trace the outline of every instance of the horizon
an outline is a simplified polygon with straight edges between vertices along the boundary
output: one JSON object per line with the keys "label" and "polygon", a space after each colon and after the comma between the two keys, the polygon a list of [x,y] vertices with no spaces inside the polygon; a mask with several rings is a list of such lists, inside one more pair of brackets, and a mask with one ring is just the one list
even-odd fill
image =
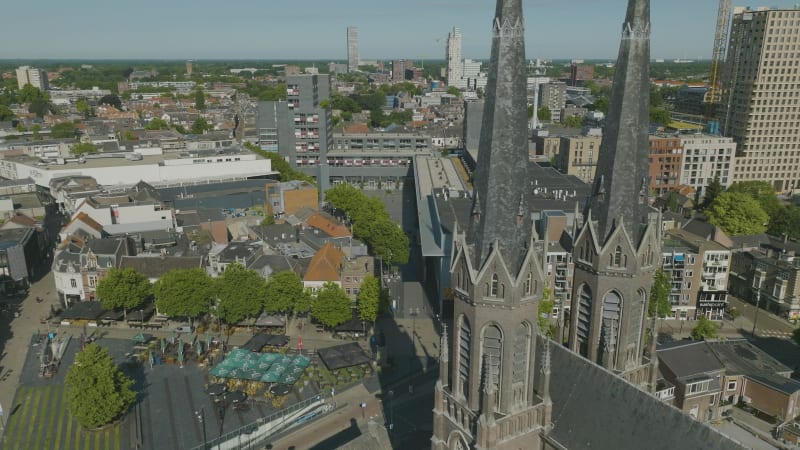
{"label": "horizon", "polygon": [[[53,0],[42,0],[35,11],[18,2],[5,7],[6,20],[0,32],[0,41],[16,43],[0,49],[0,60],[329,60],[342,61],[346,59],[346,28],[353,25],[359,29],[359,52],[361,60],[383,60],[394,59],[431,60],[444,59],[447,34],[456,26],[462,31],[462,57],[479,60],[488,60],[494,2],[480,0],[388,3],[377,8],[374,1],[356,0],[343,12],[340,5],[318,0],[309,0],[300,13],[296,4],[280,0],[265,4],[252,0],[244,0],[235,8],[222,8],[208,0],[199,0],[189,8],[146,0],[133,4],[109,4],[95,0],[84,0],[82,8]],[[567,4],[553,0],[525,0],[526,34],[526,59],[554,59],[615,60],[625,8],[625,0],[575,0]],[[654,59],[710,59],[718,6],[716,2],[691,2],[687,0],[674,0],[652,4],[652,55]],[[772,0],[775,7],[786,9],[795,6],[792,0]]]}

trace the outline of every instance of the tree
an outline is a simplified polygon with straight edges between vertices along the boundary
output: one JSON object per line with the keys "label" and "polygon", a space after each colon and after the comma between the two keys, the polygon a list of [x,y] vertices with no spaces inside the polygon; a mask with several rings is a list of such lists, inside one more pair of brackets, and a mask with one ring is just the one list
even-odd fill
{"label": "tree", "polygon": [[379,281],[374,275],[367,275],[362,282],[357,296],[359,316],[362,320],[366,320],[374,323],[377,319],[379,310],[380,294],[380,286]]}
{"label": "tree", "polygon": [[550,109],[545,106],[538,109],[537,116],[539,120],[548,121],[552,120],[552,113]]}
{"label": "tree", "polygon": [[160,130],[169,128],[169,124],[164,120],[158,117],[153,117],[148,123],[145,128],[147,130]]}
{"label": "tree", "polygon": [[744,182],[737,182],[730,186],[727,192],[738,193],[743,193],[748,195],[754,199],[771,218],[778,213],[782,205],[776,194],[774,187],[769,182],[763,181],[746,181]]}
{"label": "tree", "polygon": [[120,98],[115,94],[109,94],[100,98],[97,104],[104,105],[109,105],[114,107],[117,109],[122,109],[122,102]]}
{"label": "tree", "polygon": [[229,325],[236,324],[247,318],[254,318],[261,312],[266,294],[266,284],[264,279],[254,271],[245,269],[241,264],[232,264],[227,266],[222,275],[217,279],[216,286],[219,299],[217,310],[218,317]]}
{"label": "tree", "polygon": [[272,275],[266,284],[266,293],[264,299],[264,309],[271,314],[279,313],[288,314],[294,312],[295,302],[302,297],[309,295],[305,291],[301,277],[293,271],[281,271]]}
{"label": "tree", "polygon": [[744,193],[732,192],[725,192],[720,194],[705,212],[709,223],[721,227],[728,235],[742,235],[763,233],[767,228],[769,217],[756,200]]}
{"label": "tree", "polygon": [[37,98],[29,103],[28,112],[37,114],[35,115],[40,118],[44,117],[47,113],[53,110],[49,101],[41,98]]}
{"label": "tree", "polygon": [[90,343],[76,355],[74,364],[69,367],[65,381],[66,386],[69,412],[81,426],[90,429],[96,428],[109,423],[122,416],[135,401],[136,394],[132,389],[133,381],[124,374],[114,363],[108,351],[94,343]]}
{"label": "tree", "polygon": [[206,119],[201,117],[196,119],[193,123],[191,127],[191,133],[196,134],[203,134],[205,131],[213,129]]}
{"label": "tree", "polygon": [[15,115],[8,106],[0,104],[0,121],[9,121],[15,117]]}
{"label": "tree", "polygon": [[659,267],[654,276],[654,281],[651,290],[648,306],[648,317],[658,317],[663,318],[667,316],[671,313],[671,305],[669,298],[671,290],[670,276]]}
{"label": "tree", "polygon": [[787,205],[785,206],[781,206],[770,218],[769,233],[778,236],[788,235],[789,238],[800,239],[800,227],[796,226],[800,223],[800,207],[792,205]]}
{"label": "tree", "polygon": [[595,111],[601,112],[605,114],[606,113],[608,112],[609,104],[609,102],[608,97],[602,96],[603,97],[598,97],[595,101],[593,105]]}
{"label": "tree", "polygon": [[268,226],[276,224],[275,220],[274,215],[271,214],[267,214],[263,220],[261,221],[261,225],[264,226]]}
{"label": "tree", "polygon": [[346,322],[352,318],[351,301],[343,289],[335,283],[331,282],[326,282],[318,292],[316,298],[312,300],[311,311],[312,317],[327,326],[332,328]]}
{"label": "tree", "polygon": [[170,317],[185,316],[193,320],[208,312],[215,289],[214,280],[203,270],[198,268],[178,269],[172,270],[163,275],[154,283],[153,290],[155,297],[155,303],[159,312]]}
{"label": "tree", "polygon": [[582,118],[579,116],[573,115],[569,115],[571,116],[566,117],[564,121],[565,126],[569,127],[570,128],[581,128],[582,126]]}
{"label": "tree", "polygon": [[89,117],[90,106],[88,102],[85,98],[81,98],[76,101],[75,105],[76,111],[84,115],[84,119]]}
{"label": "tree", "polygon": [[666,202],[666,206],[669,211],[674,213],[678,211],[680,207],[679,194],[675,191],[668,191]]}
{"label": "tree", "polygon": [[651,123],[655,123],[663,126],[667,126],[672,122],[671,116],[668,110],[662,108],[651,106],[649,112],[649,119]]}
{"label": "tree", "polygon": [[63,123],[58,123],[52,126],[50,132],[50,137],[58,139],[71,138],[75,137],[77,133],[77,129],[73,123],[69,122],[61,122]]}
{"label": "tree", "polygon": [[112,268],[105,277],[97,283],[96,292],[104,309],[109,310],[123,308],[124,313],[141,305],[144,300],[152,294],[152,286],[147,277],[131,268],[120,269]]}
{"label": "tree", "polygon": [[195,104],[195,108],[200,111],[205,110],[206,107],[205,102],[205,97],[203,89],[199,89],[195,91],[194,98]]}
{"label": "tree", "polygon": [[17,95],[20,102],[25,103],[31,103],[37,100],[44,100],[49,102],[49,96],[44,92],[39,89],[28,83],[24,85],[22,89],[20,89]]}
{"label": "tree", "polygon": [[446,92],[451,95],[458,96],[456,97],[460,97],[462,96],[462,92],[458,88],[454,86],[449,86]]}
{"label": "tree", "polygon": [[550,337],[553,337],[553,329],[550,327],[549,322],[554,306],[554,302],[551,297],[549,288],[545,287],[543,291],[543,295],[538,305],[538,324],[540,332]]}
{"label": "tree", "polygon": [[703,198],[701,209],[705,209],[709,207],[719,195],[720,193],[724,192],[724,188],[721,184],[718,176],[715,176],[711,183],[706,187],[706,191]]}
{"label": "tree", "polygon": [[717,337],[719,330],[719,325],[718,325],[705,317],[706,316],[700,315],[698,324],[691,332],[691,336],[693,340],[700,340],[711,339]]}
{"label": "tree", "polygon": [[89,142],[80,142],[82,143],[77,143],[71,146],[70,153],[74,155],[80,155],[94,153],[98,153],[97,147],[93,144]]}

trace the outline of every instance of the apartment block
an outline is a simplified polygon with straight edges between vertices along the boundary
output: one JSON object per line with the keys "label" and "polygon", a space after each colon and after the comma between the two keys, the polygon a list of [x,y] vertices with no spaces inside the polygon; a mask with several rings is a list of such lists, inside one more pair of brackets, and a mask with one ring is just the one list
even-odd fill
{"label": "apartment block", "polygon": [[676,190],[680,184],[681,180],[681,171],[683,155],[683,148],[681,140],[679,136],[669,135],[650,135],[649,179],[650,185],[650,193],[655,197],[661,196],[671,190]]}
{"label": "apartment block", "polygon": [[540,107],[547,107],[551,112],[551,120],[554,122],[558,122],[562,121],[561,112],[566,103],[566,83],[562,82],[551,82],[542,85],[540,89]]}
{"label": "apartment block", "polygon": [[798,190],[800,181],[800,109],[796,106],[800,98],[800,75],[796,72],[800,61],[800,9],[781,9],[738,7],[733,12],[726,62],[722,77],[723,95],[719,115],[722,133],[732,138],[738,146],[738,154],[733,181],[763,180],[771,183],[778,192]]}
{"label": "apartment block", "polygon": [[34,87],[43,91],[49,89],[49,81],[46,72],[43,70],[28,66],[21,66],[16,69],[16,75],[19,89],[22,89],[26,84],[30,84]]}
{"label": "apartment block", "polygon": [[580,135],[576,136],[560,137],[560,143],[559,156],[557,162],[557,166],[558,170],[569,175],[573,175],[579,178],[586,183],[592,183],[594,179],[602,135],[599,129],[589,129]]}
{"label": "apartment block", "polygon": [[357,71],[360,62],[358,40],[358,27],[351,26],[347,28],[347,68],[348,72],[353,72]]}
{"label": "apartment block", "polygon": [[683,165],[680,174],[680,184],[690,186],[701,193],[701,197],[705,194],[706,188],[717,177],[724,188],[728,188],[734,181],[734,172],[736,164],[736,143],[731,138],[702,134],[700,135],[681,135],[681,144],[683,148]]}

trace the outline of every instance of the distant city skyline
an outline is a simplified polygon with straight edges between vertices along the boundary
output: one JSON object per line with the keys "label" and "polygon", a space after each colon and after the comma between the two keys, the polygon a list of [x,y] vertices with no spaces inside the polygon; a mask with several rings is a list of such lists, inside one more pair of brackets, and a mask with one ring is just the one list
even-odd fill
{"label": "distant city skyline", "polygon": [[[284,0],[264,2],[241,0],[221,8],[219,3],[199,0],[186,8],[170,2],[143,1],[124,4],[85,0],[76,8],[75,3],[42,0],[33,8],[23,2],[14,2],[4,7],[4,23],[0,30],[0,59],[284,59],[347,60],[346,33],[348,25],[359,28],[359,52],[362,60],[402,58],[409,59],[444,59],[448,32],[455,26],[462,32],[464,58],[488,59],[491,24],[485,20],[493,14],[493,3],[485,0],[447,0],[395,2],[349,0],[345,6],[338,2],[308,0],[302,5]],[[615,59],[625,0],[524,0],[527,58]],[[718,5],[716,0],[652,2],[652,58],[710,59]],[[764,6],[793,8],[797,0],[770,0]]]}

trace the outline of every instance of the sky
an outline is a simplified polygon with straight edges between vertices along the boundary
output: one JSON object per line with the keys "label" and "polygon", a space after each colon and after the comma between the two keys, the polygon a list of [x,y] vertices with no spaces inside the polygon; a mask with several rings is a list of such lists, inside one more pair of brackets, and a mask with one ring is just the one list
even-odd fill
{"label": "sky", "polygon": [[[131,3],[114,0],[38,0],[34,2],[10,2],[3,6],[0,30],[0,59],[301,59],[346,60],[346,26],[358,26],[361,59],[444,59],[446,36],[453,27],[461,28],[464,58],[485,59],[489,57],[495,0],[234,0],[226,2],[208,0],[178,1],[139,0]],[[620,31],[626,8],[626,0],[523,0],[526,31],[526,51],[528,59],[614,59],[618,50]],[[718,5],[716,0],[652,0],[651,54],[653,58],[710,59]],[[767,6],[792,7],[798,0],[768,0]]]}

